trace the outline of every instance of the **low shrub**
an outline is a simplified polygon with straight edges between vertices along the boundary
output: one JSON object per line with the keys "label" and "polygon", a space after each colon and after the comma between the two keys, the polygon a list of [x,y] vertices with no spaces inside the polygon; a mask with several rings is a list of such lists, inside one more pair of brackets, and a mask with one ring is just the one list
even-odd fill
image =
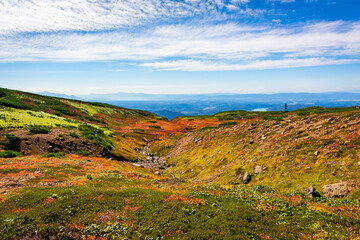
{"label": "low shrub", "polygon": [[79,135],[77,133],[73,132],[72,133],[71,131],[70,136],[74,138],[79,138]]}
{"label": "low shrub", "polygon": [[39,125],[30,125],[28,129],[30,134],[49,134],[51,130],[51,128],[47,126]]}
{"label": "low shrub", "polygon": [[90,154],[90,152],[85,150],[80,150],[76,151],[76,154],[82,156],[89,156]]}
{"label": "low shrub", "polygon": [[19,152],[16,152],[11,150],[7,150],[3,152],[0,152],[0,158],[10,158],[22,156],[23,155]]}
{"label": "low shrub", "polygon": [[66,155],[66,153],[64,152],[53,152],[51,153],[43,154],[42,157],[43,157],[52,158],[50,157],[58,158],[65,157]]}
{"label": "low shrub", "polygon": [[219,123],[218,127],[228,127],[232,126],[237,125],[237,122],[225,122],[220,124]]}
{"label": "low shrub", "polygon": [[155,125],[150,125],[149,128],[157,129],[161,129],[161,126]]}

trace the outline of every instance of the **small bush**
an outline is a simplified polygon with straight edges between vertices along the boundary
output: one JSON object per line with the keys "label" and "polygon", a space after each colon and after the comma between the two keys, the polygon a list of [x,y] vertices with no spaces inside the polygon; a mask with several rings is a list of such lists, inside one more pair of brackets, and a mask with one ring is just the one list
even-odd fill
{"label": "small bush", "polygon": [[146,131],[143,129],[134,129],[134,132],[143,133]]}
{"label": "small bush", "polygon": [[21,139],[17,136],[13,134],[7,134],[5,135],[8,140],[10,144],[13,144],[21,141]]}
{"label": "small bush", "polygon": [[150,125],[149,128],[157,129],[161,129],[161,126],[155,125]]}
{"label": "small bush", "polygon": [[43,154],[42,157],[46,157],[49,158],[53,157],[58,158],[65,157],[66,155],[66,153],[64,152],[60,152],[54,153],[55,152],[51,153]]}
{"label": "small bush", "polygon": [[49,134],[51,130],[51,128],[47,126],[37,125],[31,125],[28,130],[29,130],[30,134]]}
{"label": "small bush", "polygon": [[70,136],[74,138],[79,138],[79,135],[77,133],[73,132],[72,133],[71,131]]}
{"label": "small bush", "polygon": [[149,123],[157,123],[157,121],[151,120],[149,121],[147,122]]}
{"label": "small bush", "polygon": [[88,176],[87,174],[87,179],[90,180],[94,179],[93,178],[90,174]]}
{"label": "small bush", "polygon": [[85,150],[80,150],[76,151],[76,154],[82,156],[89,156],[90,154],[90,152]]}
{"label": "small bush", "polygon": [[237,125],[237,122],[225,122],[220,124],[219,123],[218,127],[228,127],[232,126]]}
{"label": "small bush", "polygon": [[11,158],[21,156],[23,155],[19,152],[16,152],[11,150],[7,150],[3,152],[0,152],[0,158]]}

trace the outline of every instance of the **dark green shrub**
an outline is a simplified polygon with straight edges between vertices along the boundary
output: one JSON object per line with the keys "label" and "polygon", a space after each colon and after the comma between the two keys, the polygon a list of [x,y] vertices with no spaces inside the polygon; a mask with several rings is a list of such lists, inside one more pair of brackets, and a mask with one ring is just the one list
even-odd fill
{"label": "dark green shrub", "polygon": [[93,178],[90,174],[88,176],[87,174],[87,179],[90,180],[94,179]]}
{"label": "dark green shrub", "polygon": [[146,131],[143,129],[134,129],[134,132],[143,133]]}
{"label": "dark green shrub", "polygon": [[51,128],[47,126],[37,125],[31,125],[31,127],[30,125],[28,129],[30,133],[31,134],[49,134],[51,130]]}
{"label": "dark green shrub", "polygon": [[13,134],[7,134],[5,135],[8,140],[10,144],[15,144],[21,141],[21,139],[17,136]]}
{"label": "dark green shrub", "polygon": [[77,133],[73,132],[72,133],[71,131],[70,136],[74,138],[79,138],[79,135]]}
{"label": "dark green shrub", "polygon": [[220,124],[219,123],[218,127],[228,127],[232,126],[237,125],[237,122],[225,122]]}
{"label": "dark green shrub", "polygon": [[161,126],[155,125],[150,125],[149,128],[157,129],[161,129]]}
{"label": "dark green shrub", "polygon": [[89,156],[90,154],[90,152],[85,150],[80,150],[76,151],[76,154],[82,156]]}
{"label": "dark green shrub", "polygon": [[11,150],[7,150],[3,152],[0,152],[0,158],[11,158],[21,156],[23,155],[19,152],[16,152]]}
{"label": "dark green shrub", "polygon": [[106,135],[105,135],[103,130],[97,128],[87,124],[84,124],[79,126],[79,130],[82,132],[82,136],[99,144],[107,150],[109,151],[112,150],[112,143],[110,140],[106,139]]}
{"label": "dark green shrub", "polygon": [[55,153],[53,152],[51,153],[43,154],[42,157],[46,157],[49,158],[53,157],[58,158],[65,157],[66,155],[66,153],[64,152],[59,152]]}

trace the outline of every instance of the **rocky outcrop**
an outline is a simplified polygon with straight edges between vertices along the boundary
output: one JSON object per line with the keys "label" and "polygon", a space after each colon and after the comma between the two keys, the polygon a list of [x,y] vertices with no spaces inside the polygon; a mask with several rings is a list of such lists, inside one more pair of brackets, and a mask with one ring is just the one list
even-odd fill
{"label": "rocky outcrop", "polygon": [[[106,156],[110,155],[108,151],[101,146],[101,145],[91,141],[91,140],[80,137],[72,137],[70,133],[75,131],[74,130],[60,129],[52,129],[49,134],[30,134],[25,130],[17,130],[8,132],[15,135],[18,139],[15,145],[13,143],[9,149],[20,152],[25,155],[29,155],[44,154],[52,152],[56,152],[75,153],[80,150],[87,151],[91,154],[99,156]],[[80,133],[76,134],[80,136]]]}
{"label": "rocky outcrop", "polygon": [[330,197],[344,197],[356,189],[356,184],[353,182],[339,182],[339,183],[324,185],[322,189],[322,193],[323,192],[325,196]]}

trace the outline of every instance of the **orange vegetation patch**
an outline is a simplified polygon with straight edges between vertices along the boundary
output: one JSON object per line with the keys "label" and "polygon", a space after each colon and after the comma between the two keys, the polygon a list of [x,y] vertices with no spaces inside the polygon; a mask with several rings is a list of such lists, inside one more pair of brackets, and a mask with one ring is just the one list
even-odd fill
{"label": "orange vegetation patch", "polygon": [[55,201],[55,198],[50,198],[52,197],[48,198],[44,201],[45,204],[49,204]]}
{"label": "orange vegetation patch", "polygon": [[129,206],[131,205],[126,205],[124,209],[125,211],[129,211],[132,212],[136,211],[141,208],[141,206],[133,207]]}
{"label": "orange vegetation patch", "polygon": [[203,205],[203,207],[206,203],[206,200],[203,199],[193,198],[177,195],[171,195],[162,201],[165,201],[163,202],[175,201],[179,201],[184,202],[190,204],[194,204]]}
{"label": "orange vegetation patch", "polygon": [[276,210],[280,209],[276,206],[272,206],[271,204],[260,202],[262,201],[257,201],[255,207],[254,205],[254,209],[258,210],[262,210],[268,212],[275,210]]}
{"label": "orange vegetation patch", "polygon": [[333,211],[327,206],[322,205],[310,202],[309,201],[308,205],[311,210],[316,211],[327,213],[333,213]]}
{"label": "orange vegetation patch", "polygon": [[301,202],[301,197],[299,195],[291,196],[283,196],[279,194],[278,194],[275,196],[281,198],[285,200],[291,204],[294,205],[300,205],[302,201]]}
{"label": "orange vegetation patch", "polygon": [[14,213],[27,212],[31,210],[31,208],[27,209],[12,209],[11,212]]}

